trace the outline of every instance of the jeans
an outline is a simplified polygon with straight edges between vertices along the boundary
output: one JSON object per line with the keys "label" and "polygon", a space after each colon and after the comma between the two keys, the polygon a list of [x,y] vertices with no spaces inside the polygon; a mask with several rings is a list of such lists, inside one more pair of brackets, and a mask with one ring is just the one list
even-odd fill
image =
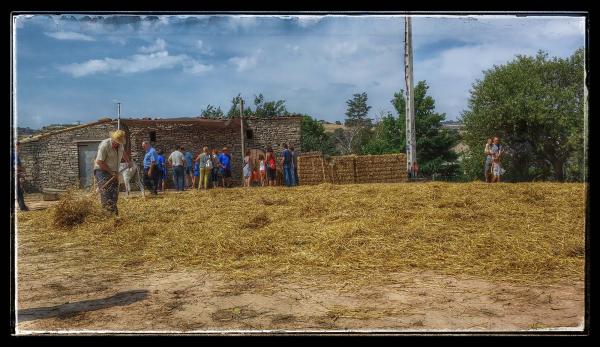
{"label": "jeans", "polygon": [[118,215],[117,203],[118,199],[119,187],[119,182],[117,178],[113,178],[113,176],[107,172],[103,170],[94,170],[94,174],[99,188],[103,187],[100,192],[101,205],[108,211]]}
{"label": "jeans", "polygon": [[487,180],[488,175],[490,175],[491,166],[492,162],[492,160],[490,157],[486,157],[484,165],[484,180]]}
{"label": "jeans", "polygon": [[143,174],[144,184],[148,190],[149,189],[152,194],[156,195],[157,193],[157,189],[159,182],[160,174],[159,176],[159,171],[156,167],[153,171],[151,176],[148,175],[149,171],[149,168],[144,168],[144,176]]}
{"label": "jeans", "polygon": [[17,181],[17,199],[20,210],[25,211],[29,210],[25,203],[24,198],[24,194],[21,183]]}
{"label": "jeans", "polygon": [[285,163],[283,167],[284,175],[284,181],[286,186],[292,186],[295,184],[294,180],[294,176],[293,169],[291,165],[285,165]]}
{"label": "jeans", "polygon": [[295,165],[293,170],[294,172],[294,185],[298,185],[299,183],[297,167]]}
{"label": "jeans", "polygon": [[184,167],[182,166],[174,166],[173,171],[174,181],[177,191],[184,191],[185,179]]}

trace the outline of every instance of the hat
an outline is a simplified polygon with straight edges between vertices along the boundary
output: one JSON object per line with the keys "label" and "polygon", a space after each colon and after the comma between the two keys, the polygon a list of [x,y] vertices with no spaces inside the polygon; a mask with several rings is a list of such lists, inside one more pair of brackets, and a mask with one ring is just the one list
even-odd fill
{"label": "hat", "polygon": [[122,145],[124,145],[126,142],[125,132],[122,130],[117,130],[111,133],[111,139],[116,142]]}

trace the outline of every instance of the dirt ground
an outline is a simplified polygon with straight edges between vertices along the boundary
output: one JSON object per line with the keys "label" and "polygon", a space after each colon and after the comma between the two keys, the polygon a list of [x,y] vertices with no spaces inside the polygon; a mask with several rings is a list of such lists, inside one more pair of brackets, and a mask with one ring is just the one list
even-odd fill
{"label": "dirt ground", "polygon": [[[300,278],[280,277],[275,281],[232,282],[224,280],[217,275],[198,270],[160,273],[139,269],[128,272],[99,272],[93,264],[74,264],[63,260],[60,254],[44,252],[20,257],[18,261],[18,302],[17,333],[24,334],[51,331],[87,332],[128,331],[163,332],[268,331],[420,331],[508,331],[538,329],[582,330],[584,319],[584,282],[567,282],[550,285],[519,285],[507,283],[496,283],[472,277],[453,277],[430,271],[388,274],[384,285],[359,286],[349,282],[338,283],[328,278],[317,278],[308,274]],[[32,208],[44,208],[53,202],[40,202],[30,196],[27,201]],[[72,248],[68,251],[84,254],[94,250]],[[29,245],[19,244],[20,251]]]}

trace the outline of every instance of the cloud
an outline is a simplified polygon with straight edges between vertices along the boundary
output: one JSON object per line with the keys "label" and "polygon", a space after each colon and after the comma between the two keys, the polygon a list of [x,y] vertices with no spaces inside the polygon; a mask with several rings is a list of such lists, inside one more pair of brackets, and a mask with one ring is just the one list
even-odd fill
{"label": "cloud", "polygon": [[239,57],[240,56],[233,57],[228,60],[229,63],[236,66],[236,71],[241,72],[246,71],[253,68],[257,65],[259,56],[263,50],[259,49],[259,50],[255,51],[252,55]]}
{"label": "cloud", "polygon": [[192,61],[188,63],[190,64],[185,64],[187,65],[184,70],[186,72],[194,74],[200,74],[213,70],[214,67],[211,65],[205,65],[195,61]]}
{"label": "cloud", "polygon": [[160,51],[147,54],[136,54],[127,59],[117,59],[109,58],[89,60],[83,63],[77,63],[59,66],[60,71],[70,74],[75,77],[81,77],[98,73],[117,72],[129,74],[145,72],[158,69],[169,69],[178,66],[184,67],[188,72],[197,73],[207,72],[213,68],[209,65],[204,65],[192,59],[186,55],[171,55],[166,51]]}
{"label": "cloud", "polygon": [[166,47],[166,43],[165,40],[158,38],[152,45],[148,46],[144,46],[139,49],[140,52],[145,53],[150,53],[155,52],[164,51]]}
{"label": "cloud", "polygon": [[198,50],[201,54],[208,55],[214,55],[214,53],[211,48],[206,45],[202,40],[198,40],[196,44],[196,46]]}
{"label": "cloud", "polygon": [[60,40],[81,41],[96,41],[93,37],[83,34],[75,32],[59,31],[57,32],[45,32],[44,34],[55,39]]}

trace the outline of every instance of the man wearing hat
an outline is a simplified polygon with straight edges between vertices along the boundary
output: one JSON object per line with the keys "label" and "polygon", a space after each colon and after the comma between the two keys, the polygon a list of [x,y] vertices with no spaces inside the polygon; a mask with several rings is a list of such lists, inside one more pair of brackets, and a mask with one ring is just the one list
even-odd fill
{"label": "man wearing hat", "polygon": [[118,216],[118,211],[117,206],[119,181],[118,177],[119,173],[118,170],[122,158],[124,158],[128,165],[128,168],[132,166],[131,162],[124,150],[124,146],[126,142],[125,132],[120,130],[111,133],[111,137],[100,142],[94,168],[94,173],[100,192],[101,203],[104,208]]}

